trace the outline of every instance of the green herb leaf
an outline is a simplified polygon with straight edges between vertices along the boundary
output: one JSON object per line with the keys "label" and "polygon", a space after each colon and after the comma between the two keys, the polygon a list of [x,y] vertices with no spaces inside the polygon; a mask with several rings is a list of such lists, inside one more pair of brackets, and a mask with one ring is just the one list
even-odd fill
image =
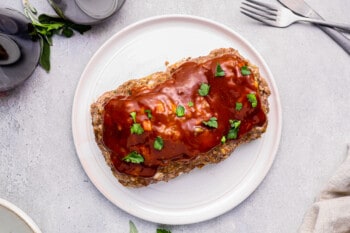
{"label": "green herb leaf", "polygon": [[227,138],[230,139],[236,139],[238,135],[238,130],[234,129],[230,129],[227,135]]}
{"label": "green herb leaf", "polygon": [[244,66],[242,67],[241,68],[241,74],[245,76],[246,76],[251,74],[251,72],[248,67],[249,66]]}
{"label": "green herb leaf", "polygon": [[134,223],[130,220],[129,223],[130,230],[129,233],[138,233],[138,231]]}
{"label": "green herb leaf", "polygon": [[48,36],[50,37],[56,32],[64,27],[64,23],[54,23],[50,24],[37,22],[33,22],[32,24],[37,33],[42,35],[44,36]]}
{"label": "green herb leaf", "polygon": [[210,121],[203,121],[202,123],[207,126],[214,128],[218,128],[218,124],[217,119],[216,117],[213,117],[208,120]]}
{"label": "green herb leaf", "polygon": [[41,37],[40,41],[41,49],[41,53],[39,61],[40,66],[46,71],[49,72],[50,68],[50,43],[49,45],[48,41]]}
{"label": "green herb leaf", "polygon": [[189,101],[188,104],[189,107],[193,107],[194,105],[195,104],[191,101]]}
{"label": "green herb leaf", "polygon": [[123,160],[127,162],[139,164],[139,163],[143,163],[144,161],[144,160],[143,156],[135,151],[134,151],[130,153],[121,160]]}
{"label": "green herb leaf", "polygon": [[254,108],[257,107],[258,102],[255,94],[253,93],[249,93],[251,94],[247,94],[248,101],[250,102],[252,107]]}
{"label": "green herb leaf", "polygon": [[148,110],[144,110],[144,112],[148,115],[146,116],[150,119],[152,119],[152,114],[151,110],[147,109]]}
{"label": "green herb leaf", "polygon": [[40,66],[49,73],[50,67],[50,46],[52,46],[52,38],[54,34],[62,35],[68,38],[74,35],[73,30],[75,30],[82,34],[84,32],[91,29],[91,26],[85,25],[79,25],[65,19],[64,15],[60,13],[60,17],[53,17],[43,14],[42,14],[37,17],[37,11],[28,1],[24,1],[24,14],[32,21],[28,26],[28,31],[33,40],[40,39],[41,51],[39,62]]}
{"label": "green herb leaf", "polygon": [[236,102],[235,110],[236,109],[238,111],[240,111],[242,109],[243,105],[242,103],[238,102]]}
{"label": "green herb leaf", "polygon": [[184,106],[180,105],[178,105],[176,109],[176,115],[179,117],[183,117],[185,114],[185,110]]}
{"label": "green herb leaf", "polygon": [[241,123],[241,121],[237,120],[229,120],[230,125],[230,129],[227,135],[227,138],[230,139],[236,139],[238,135],[239,128]]}
{"label": "green herb leaf", "polygon": [[133,124],[130,129],[130,132],[133,134],[141,135],[144,131],[144,130],[141,125],[142,124],[136,123],[136,112],[131,112],[130,115],[134,123]]}
{"label": "green herb leaf", "polygon": [[210,85],[209,85],[206,83],[202,83],[198,91],[199,95],[204,96],[208,95],[210,89]]}
{"label": "green herb leaf", "polygon": [[61,17],[55,17],[49,16],[45,14],[41,14],[38,18],[39,22],[43,24],[59,24],[59,23],[63,24],[67,27],[79,32],[81,34],[91,29],[91,26],[89,25],[84,25],[76,24],[69,20],[65,19]]}
{"label": "green herb leaf", "polygon": [[71,28],[76,31],[77,31],[81,34],[83,34],[87,31],[89,31],[92,27],[90,25],[86,25],[76,24],[73,23],[69,25],[70,27]]}
{"label": "green herb leaf", "polygon": [[72,37],[73,35],[73,30],[69,28],[65,27],[62,29],[62,35],[63,35],[68,38]]}
{"label": "green herb leaf", "polygon": [[158,228],[156,233],[171,233],[171,231],[170,230],[160,229]]}
{"label": "green herb leaf", "polygon": [[222,144],[226,143],[226,136],[222,136],[221,141]]}
{"label": "green herb leaf", "polygon": [[220,65],[219,62],[216,67],[215,77],[221,77],[225,76],[225,72],[224,71]]}
{"label": "green herb leaf", "polygon": [[163,147],[164,143],[163,139],[159,136],[157,136],[154,142],[154,148],[157,150],[161,150]]}
{"label": "green herb leaf", "polygon": [[133,123],[133,124],[130,129],[130,132],[133,134],[141,135],[144,131],[144,130],[141,125],[142,124],[137,123]]}
{"label": "green herb leaf", "polygon": [[133,120],[134,123],[136,123],[136,112],[131,112],[130,115]]}
{"label": "green herb leaf", "polygon": [[238,128],[240,126],[241,122],[242,121],[236,120],[229,120],[229,121],[231,128]]}

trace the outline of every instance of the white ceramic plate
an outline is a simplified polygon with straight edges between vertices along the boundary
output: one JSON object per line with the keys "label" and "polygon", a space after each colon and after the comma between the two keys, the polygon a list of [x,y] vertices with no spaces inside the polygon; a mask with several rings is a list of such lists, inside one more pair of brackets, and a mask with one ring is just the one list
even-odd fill
{"label": "white ceramic plate", "polygon": [[[72,117],[72,125],[74,141],[79,158],[84,169],[96,187],[113,203],[127,212],[143,219],[164,224],[187,224],[203,221],[215,217],[228,211],[240,203],[254,191],[264,178],[272,164],[279,144],[281,129],[281,112],[279,96],[272,74],[264,61],[255,49],[243,38],[227,27],[206,19],[189,16],[171,15],[147,19],[132,25],[117,33],[104,44],[91,59],[82,75],[75,94]],[[189,174],[185,174],[167,183],[163,182],[143,188],[133,189],[123,187],[113,176],[95,142],[89,110],[91,104],[104,92],[114,89],[119,85],[132,78],[140,78],[157,71],[165,70],[164,61],[172,63],[189,56],[194,57],[207,54],[214,48],[232,47],[238,49],[241,54],[259,67],[262,75],[266,78],[270,86],[272,93],[269,99],[270,104],[269,125],[266,133],[261,138],[239,148],[226,160],[218,164],[207,166],[201,169],[196,169]]]}
{"label": "white ceramic plate", "polygon": [[24,213],[23,211],[13,204],[3,199],[0,199],[0,232],[4,233],[8,233],[12,232],[17,233],[41,233],[40,229],[38,227],[29,216]]}

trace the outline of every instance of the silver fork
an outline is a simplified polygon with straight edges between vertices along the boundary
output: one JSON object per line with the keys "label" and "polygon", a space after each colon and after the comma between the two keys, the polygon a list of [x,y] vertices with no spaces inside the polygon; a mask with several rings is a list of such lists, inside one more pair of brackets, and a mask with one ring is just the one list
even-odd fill
{"label": "silver fork", "polygon": [[256,20],[275,27],[287,27],[296,22],[301,21],[337,28],[350,33],[350,24],[343,24],[339,23],[329,22],[322,20],[304,17],[295,14],[290,10],[280,5],[276,5],[268,3],[258,1],[254,0],[246,0],[242,2],[241,13]]}

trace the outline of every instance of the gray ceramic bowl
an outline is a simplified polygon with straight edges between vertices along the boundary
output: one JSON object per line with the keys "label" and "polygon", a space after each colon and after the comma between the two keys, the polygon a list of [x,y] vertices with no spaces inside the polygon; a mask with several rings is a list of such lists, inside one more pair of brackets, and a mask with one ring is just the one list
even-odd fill
{"label": "gray ceramic bowl", "polygon": [[97,0],[99,1],[93,0],[48,0],[48,1],[54,9],[58,15],[63,15],[68,19],[74,22],[79,24],[92,25],[99,23],[108,18],[118,11],[122,6],[126,0]]}
{"label": "gray ceramic bowl", "polygon": [[18,46],[15,41],[8,37],[7,35],[0,33],[0,46],[1,52],[0,61],[0,65],[4,66],[5,65],[9,65],[14,63],[18,61],[21,56],[21,52],[19,47]]}
{"label": "gray ceramic bowl", "polygon": [[[29,20],[21,13],[13,9],[1,8],[0,11],[0,33],[3,40],[1,44],[9,55],[16,58],[7,64],[0,64],[0,92],[8,91],[20,85],[31,76],[38,63],[40,55],[40,43],[37,41],[33,41],[28,34],[28,28]],[[4,43],[4,39],[8,41],[8,44]],[[18,54],[18,49],[19,49],[20,54],[17,58]]]}

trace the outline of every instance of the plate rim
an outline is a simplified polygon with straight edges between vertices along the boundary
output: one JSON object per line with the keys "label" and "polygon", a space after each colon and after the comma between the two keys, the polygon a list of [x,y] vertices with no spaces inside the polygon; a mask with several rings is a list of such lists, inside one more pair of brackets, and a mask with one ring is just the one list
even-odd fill
{"label": "plate rim", "polygon": [[[181,14],[169,14],[165,15],[155,16],[143,19],[129,25],[114,34],[102,44],[90,59],[83,71],[81,75],[75,91],[72,109],[72,130],[74,143],[76,151],[76,154],[85,173],[89,178],[97,189],[111,202],[119,208],[128,213],[145,220],[152,222],[171,225],[182,224],[189,224],[201,222],[217,217],[231,210],[240,204],[254,192],[262,182],[271,168],[276,156],[280,143],[282,128],[282,114],[280,97],[273,74],[260,54],[247,40],[234,30],[223,24],[210,19],[197,16]],[[266,163],[263,170],[260,174],[259,179],[255,179],[254,183],[250,184],[251,188],[245,191],[245,195],[239,197],[235,204],[227,205],[230,207],[223,208],[219,211],[216,211],[215,214],[206,215],[206,217],[196,217],[178,220],[173,215],[170,219],[165,219],[161,217],[156,218],[151,216],[146,216],[141,214],[134,210],[122,205],[118,205],[110,196],[110,194],[106,193],[94,179],[88,174],[85,166],[87,166],[79,154],[76,143],[75,120],[75,111],[80,87],[83,85],[83,80],[89,68],[98,57],[103,50],[117,37],[125,36],[123,35],[131,30],[136,29],[140,26],[151,23],[164,22],[161,20],[191,20],[197,23],[203,23],[208,24],[229,33],[233,35],[243,42],[245,46],[248,46],[249,50],[252,51],[262,64],[269,78],[269,83],[276,96],[275,100],[277,117],[278,121],[276,125],[275,141],[271,155]]]}
{"label": "plate rim", "polygon": [[12,203],[4,199],[0,198],[0,206],[4,207],[5,208],[14,214],[19,218],[35,233],[41,233],[41,231],[35,222],[22,210],[18,207]]}

